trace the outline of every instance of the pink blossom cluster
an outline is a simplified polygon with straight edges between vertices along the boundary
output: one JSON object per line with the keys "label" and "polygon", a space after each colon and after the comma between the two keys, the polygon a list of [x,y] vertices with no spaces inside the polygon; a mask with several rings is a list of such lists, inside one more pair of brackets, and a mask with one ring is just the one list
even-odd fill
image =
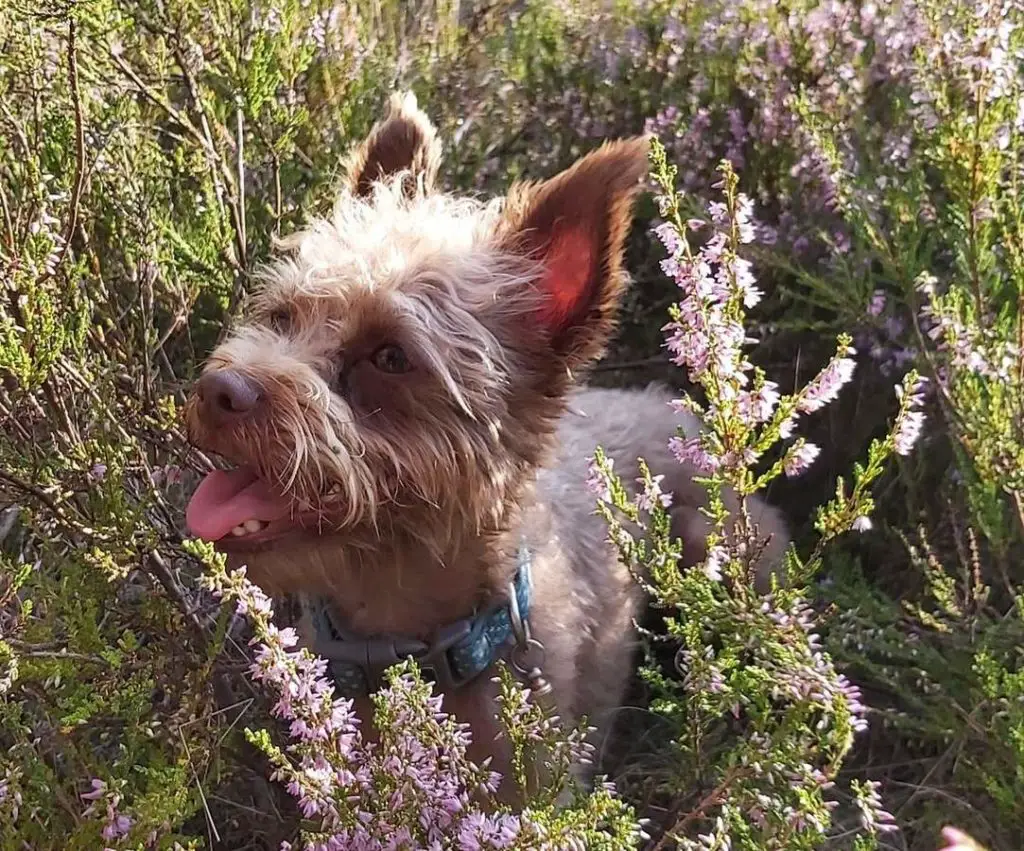
{"label": "pink blossom cluster", "polygon": [[815,615],[812,609],[802,602],[796,602],[783,609],[778,608],[773,596],[768,596],[761,603],[760,614],[782,629],[796,629],[804,635],[806,641],[786,643],[794,652],[803,653],[806,647],[806,658],[799,664],[788,664],[773,672],[779,697],[786,697],[795,701],[814,701],[826,715],[834,712],[835,698],[841,695],[851,718],[851,725],[856,733],[867,729],[867,707],[862,703],[860,690],[843,675],[837,673],[832,662],[823,649],[820,638],[816,632]]}
{"label": "pink blossom cluster", "polygon": [[280,629],[271,623],[272,611],[268,597],[245,577],[243,570],[206,578],[211,589],[236,600],[238,613],[248,616],[254,630],[255,660],[251,668],[253,678],[264,683],[277,698],[271,713],[290,723],[288,755],[277,753],[273,778],[284,783],[306,818],[320,820],[320,831],[307,837],[305,847],[318,851],[379,851],[398,847],[455,848],[468,850],[508,848],[520,837],[523,824],[520,816],[479,811],[473,796],[494,794],[501,776],[470,763],[465,753],[470,740],[468,729],[443,712],[440,697],[421,693],[411,675],[401,676],[377,695],[387,719],[376,744],[363,739],[350,700],[335,699],[333,683],[327,678],[327,663],[303,649],[296,650],[297,636],[291,628]]}
{"label": "pink blossom cluster", "polygon": [[879,792],[880,782],[869,780],[854,787],[855,795],[855,802],[859,810],[862,829],[872,834],[879,833],[889,833],[898,830],[893,815],[884,809]]}
{"label": "pink blossom cluster", "polygon": [[950,826],[945,826],[942,831],[942,837],[945,843],[939,851],[987,851],[969,835],[960,829]]}
{"label": "pink blossom cluster", "polygon": [[965,322],[956,306],[936,294],[934,276],[926,274],[919,277],[918,288],[930,301],[922,308],[922,318],[932,323],[927,335],[949,354],[950,364],[955,370],[980,375],[990,380],[1006,382],[1013,380],[1022,354],[1018,346],[1000,336],[985,323],[986,317],[975,317],[975,321]]}
{"label": "pink blossom cluster", "polygon": [[17,784],[18,772],[9,765],[0,779],[0,812],[9,814],[10,822],[17,821],[23,801],[22,796]]}
{"label": "pink blossom cluster", "polygon": [[[777,227],[762,229],[765,242],[783,239],[798,255],[809,250],[817,230],[825,228],[839,253],[847,250],[850,242],[838,215],[837,170],[802,117],[803,108],[829,118],[830,126],[878,133],[868,144],[891,155],[889,163],[898,170],[905,167],[909,150],[906,126],[864,127],[861,120],[882,86],[888,97],[910,89],[916,68],[913,52],[927,35],[927,19],[912,0],[883,8],[877,3],[820,2],[804,13],[780,13],[778,5],[767,0],[744,4],[712,3],[707,6],[696,29],[669,11],[660,44],[645,46],[647,56],[669,80],[684,59],[694,71],[679,99],[647,120],[646,130],[664,139],[674,161],[685,164],[681,177],[684,190],[698,192],[706,186],[719,157],[723,156],[738,170],[746,166],[750,153],[756,151],[762,164],[767,156],[791,181],[789,186],[764,187],[761,194],[779,204]],[[842,164],[856,173],[859,166],[852,148]],[[644,55],[637,51],[634,64],[644,62]]]}
{"label": "pink blossom cluster", "polygon": [[[746,310],[756,305],[762,296],[749,261],[737,255],[740,246],[754,242],[758,231],[750,200],[739,193],[731,210],[725,203],[712,202],[707,209],[713,232],[696,255],[691,252],[684,236],[671,221],[658,226],[655,232],[669,254],[661,267],[682,289],[682,298],[673,313],[673,321],[666,325],[667,345],[675,363],[685,368],[690,379],[703,385],[708,397],[708,409],[702,412],[687,399],[674,403],[677,409],[701,413],[707,428],[700,436],[676,436],[669,445],[677,460],[709,476],[724,468],[746,467],[758,461],[765,449],[751,435],[772,425],[782,440],[791,437],[799,415],[816,412],[837,397],[840,389],[851,379],[854,370],[853,349],[846,345],[798,395],[783,400],[776,383],[754,375],[754,368],[744,353],[744,346],[755,341],[747,337],[743,323]],[[787,476],[801,475],[821,453],[819,447],[800,438],[787,449],[781,466]],[[705,223],[692,220],[686,224],[689,230],[699,230]]]}
{"label": "pink blossom cluster", "polygon": [[102,831],[102,838],[107,842],[115,842],[128,834],[133,824],[133,820],[119,811],[121,800],[121,795],[108,787],[107,783],[95,777],[91,782],[91,790],[80,795],[82,799],[90,802],[89,806],[83,813],[84,818],[101,813],[105,821]]}
{"label": "pink blossom cluster", "polygon": [[866,317],[869,327],[859,330],[856,340],[857,347],[868,354],[876,364],[883,375],[890,376],[897,372],[902,372],[918,357],[919,351],[915,346],[907,345],[905,340],[907,329],[906,323],[896,312],[895,306],[891,306],[885,291],[877,290],[870,297],[866,310]]}
{"label": "pink blossom cluster", "polygon": [[908,455],[921,436],[925,420],[925,415],[920,409],[924,402],[924,389],[927,384],[927,379],[919,376],[914,384],[904,391],[904,385],[899,385],[895,387],[897,397],[900,401],[901,405],[892,434],[895,452],[904,456]]}

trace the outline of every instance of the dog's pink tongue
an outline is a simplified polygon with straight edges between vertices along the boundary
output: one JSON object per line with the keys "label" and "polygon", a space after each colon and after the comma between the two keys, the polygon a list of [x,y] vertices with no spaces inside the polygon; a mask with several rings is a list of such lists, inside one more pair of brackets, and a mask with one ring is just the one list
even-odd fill
{"label": "dog's pink tongue", "polygon": [[230,471],[217,470],[207,475],[193,495],[186,511],[186,523],[191,532],[198,537],[210,541],[216,541],[228,535],[233,528],[251,519],[270,522],[281,519],[289,514],[290,504],[286,498],[272,491],[268,485],[250,470],[238,469]]}

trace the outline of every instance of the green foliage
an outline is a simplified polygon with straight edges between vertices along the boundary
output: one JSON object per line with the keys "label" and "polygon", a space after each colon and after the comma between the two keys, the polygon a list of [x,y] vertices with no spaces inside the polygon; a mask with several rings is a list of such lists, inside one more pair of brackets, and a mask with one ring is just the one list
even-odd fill
{"label": "green foliage", "polygon": [[[244,296],[273,239],[330,205],[342,158],[396,86],[412,87],[446,140],[445,181],[453,188],[498,191],[520,176],[544,177],[607,137],[654,131],[679,169],[664,212],[644,201],[629,254],[634,281],[610,364],[595,380],[691,379],[651,357],[676,294],[644,225],[704,216],[722,188],[752,198],[759,239],[735,254],[753,262],[767,298],[745,321],[758,340],[747,391],[780,385],[775,420],[714,430],[720,451],[753,446],[760,464],[708,475],[711,521],[723,536],[729,508],[714,496],[724,484],[745,495],[764,490],[788,511],[797,535],[787,585],[764,599],[746,586],[743,559],[724,561],[720,582],[699,571],[679,572],[663,511],[644,516],[648,540],[614,539],[661,599],[642,685],[669,731],[652,773],[635,753],[617,772],[618,787],[650,821],[654,848],[679,844],[809,847],[824,834],[831,846],[866,848],[874,835],[843,832],[877,810],[877,780],[910,848],[935,849],[941,825],[959,821],[995,848],[1013,848],[1024,829],[1021,676],[1024,528],[1024,249],[1020,187],[1021,10],[1017,3],[702,2],[380,2],[193,0],[0,3],[0,591],[0,848],[101,848],[111,806],[132,819],[122,847],[276,847],[297,837],[302,818],[265,775],[284,739],[263,694],[245,681],[249,657],[236,620],[197,586],[201,567],[181,546],[181,502],[204,462],[188,449],[176,418],[187,382]],[[809,364],[841,359],[856,348],[857,376],[833,411],[802,424],[823,454],[797,483],[779,475],[798,449],[778,441]],[[850,697],[772,698],[772,686],[820,660],[831,683],[841,670],[868,695],[870,733],[852,739]],[[604,819],[607,836],[629,836],[629,808],[600,790],[582,806],[535,816],[555,836],[572,834],[572,819]],[[893,466],[892,426],[910,414],[914,369],[931,380],[923,450]],[[789,770],[767,778],[750,772],[758,748]],[[712,385],[693,397],[729,410],[726,395]],[[817,650],[800,620],[817,623],[825,648]],[[712,191],[723,156],[736,174]],[[627,741],[666,728],[625,729]],[[890,388],[908,374],[902,400]],[[649,489],[660,471],[641,471]]]}

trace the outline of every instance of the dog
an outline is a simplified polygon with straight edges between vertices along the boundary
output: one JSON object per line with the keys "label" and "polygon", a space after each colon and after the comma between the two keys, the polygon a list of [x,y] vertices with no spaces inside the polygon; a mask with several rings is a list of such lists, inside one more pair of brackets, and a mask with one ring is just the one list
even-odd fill
{"label": "dog", "polygon": [[[616,390],[581,387],[577,376],[605,351],[625,284],[623,249],[647,167],[648,142],[641,138],[606,143],[552,179],[515,185],[504,198],[488,201],[442,193],[436,186],[441,147],[437,132],[411,95],[394,95],[387,113],[349,157],[334,213],[282,241],[282,254],[259,273],[261,283],[237,325],[211,354],[184,411],[191,442],[236,465],[210,474],[198,487],[186,511],[190,531],[226,552],[231,566],[247,565],[249,577],[273,595],[299,595],[306,601],[301,640],[328,658],[340,687],[369,721],[368,693],[379,681],[379,670],[408,653],[424,662],[444,693],[445,707],[473,730],[472,758],[493,757],[499,770],[508,766],[495,712],[495,663],[516,648],[543,646],[542,673],[561,717],[599,721],[622,702],[631,671],[635,621],[644,609],[644,595],[612,547],[587,482],[589,458],[599,444],[631,484],[643,456],[671,494],[673,531],[685,541],[684,564],[703,559],[708,525],[702,488],[668,450],[678,426],[695,435],[697,422],[672,411],[667,389]],[[786,546],[785,526],[777,510],[755,498],[748,504],[765,543],[757,570],[762,579]]]}

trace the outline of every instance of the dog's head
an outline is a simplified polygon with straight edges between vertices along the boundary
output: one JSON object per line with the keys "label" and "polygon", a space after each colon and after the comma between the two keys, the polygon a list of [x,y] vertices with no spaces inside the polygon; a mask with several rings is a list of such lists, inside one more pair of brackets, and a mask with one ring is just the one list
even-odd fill
{"label": "dog's head", "polygon": [[240,323],[212,354],[190,397],[185,416],[192,442],[233,462],[238,469],[212,473],[200,486],[187,510],[192,533],[230,548],[271,548],[297,536],[416,527],[419,536],[496,528],[548,443],[574,370],[599,356],[610,335],[623,281],[621,254],[632,215],[632,201],[647,166],[643,139],[607,144],[550,181],[514,187],[506,198],[487,203],[440,193],[434,185],[441,148],[434,129],[409,95],[392,99],[389,112],[349,159],[346,182],[331,219],[318,221],[285,241],[286,255],[261,272],[262,283]]}

